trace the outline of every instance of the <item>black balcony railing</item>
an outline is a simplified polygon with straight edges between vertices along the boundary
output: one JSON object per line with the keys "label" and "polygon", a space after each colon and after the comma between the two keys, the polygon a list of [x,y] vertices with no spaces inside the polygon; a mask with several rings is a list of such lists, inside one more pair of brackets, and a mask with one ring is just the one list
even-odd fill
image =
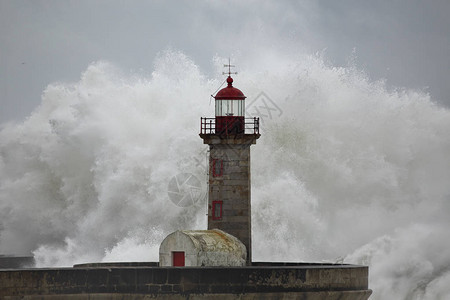
{"label": "black balcony railing", "polygon": [[[230,119],[225,121],[221,120],[221,124],[218,126],[219,128],[216,127],[216,118],[205,118],[201,117],[201,127],[200,134],[211,134],[213,135],[218,134],[223,135],[246,134],[259,134],[259,118],[256,117],[250,118],[234,119],[236,120]],[[235,128],[243,128],[237,130]]]}

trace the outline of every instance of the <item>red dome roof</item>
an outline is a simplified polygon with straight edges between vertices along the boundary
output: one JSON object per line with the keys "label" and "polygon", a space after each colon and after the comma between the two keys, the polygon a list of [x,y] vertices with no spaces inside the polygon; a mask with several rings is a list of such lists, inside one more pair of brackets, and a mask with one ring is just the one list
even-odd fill
{"label": "red dome roof", "polygon": [[222,89],[218,92],[214,98],[217,100],[227,99],[236,100],[245,100],[245,96],[242,91],[232,86],[233,79],[229,75],[227,79],[228,86]]}

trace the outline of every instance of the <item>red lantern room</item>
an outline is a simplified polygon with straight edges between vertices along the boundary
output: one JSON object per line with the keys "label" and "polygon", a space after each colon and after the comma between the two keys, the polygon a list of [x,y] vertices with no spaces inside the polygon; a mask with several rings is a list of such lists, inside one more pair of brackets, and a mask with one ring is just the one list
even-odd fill
{"label": "red lantern room", "polygon": [[228,68],[228,72],[222,74],[229,74],[226,80],[227,86],[218,91],[214,97],[215,99],[215,118],[201,118],[200,137],[206,137],[206,135],[214,135],[221,139],[226,139],[229,137],[234,136],[234,138],[252,135],[259,139],[259,118],[255,117],[251,118],[245,118],[245,96],[242,91],[234,87],[233,86],[233,80],[230,74],[238,74],[231,72],[231,67],[235,67],[230,64],[223,65]]}
{"label": "red lantern room", "polygon": [[216,134],[237,134],[244,133],[245,129],[245,96],[240,90],[232,86],[233,80],[229,75],[227,79],[228,86],[220,90],[215,97],[215,124]]}

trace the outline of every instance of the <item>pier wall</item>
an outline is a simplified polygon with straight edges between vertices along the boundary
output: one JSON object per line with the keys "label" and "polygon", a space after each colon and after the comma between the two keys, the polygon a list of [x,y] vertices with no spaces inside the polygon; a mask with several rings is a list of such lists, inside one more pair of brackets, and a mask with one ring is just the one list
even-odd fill
{"label": "pier wall", "polygon": [[314,300],[319,299],[366,300],[372,292],[368,289],[368,268],[363,266],[345,265],[310,265],[278,266],[274,265],[243,267],[179,267],[107,266],[99,264],[94,267],[80,266],[72,268],[46,269],[0,270],[0,299],[31,299],[35,300],[58,299],[131,299],[272,299],[295,299]]}

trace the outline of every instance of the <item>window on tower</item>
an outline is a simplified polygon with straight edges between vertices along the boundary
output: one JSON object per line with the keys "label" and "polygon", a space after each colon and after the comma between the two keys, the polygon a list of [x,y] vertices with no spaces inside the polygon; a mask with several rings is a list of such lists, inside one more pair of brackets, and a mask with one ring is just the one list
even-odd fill
{"label": "window on tower", "polygon": [[213,201],[212,204],[212,219],[215,220],[221,220],[222,218],[222,207],[223,201]]}
{"label": "window on tower", "polygon": [[223,175],[223,160],[219,159],[212,159],[211,165],[212,173],[213,177],[219,177]]}
{"label": "window on tower", "polygon": [[216,116],[244,116],[245,114],[244,100],[216,100],[215,102]]}

